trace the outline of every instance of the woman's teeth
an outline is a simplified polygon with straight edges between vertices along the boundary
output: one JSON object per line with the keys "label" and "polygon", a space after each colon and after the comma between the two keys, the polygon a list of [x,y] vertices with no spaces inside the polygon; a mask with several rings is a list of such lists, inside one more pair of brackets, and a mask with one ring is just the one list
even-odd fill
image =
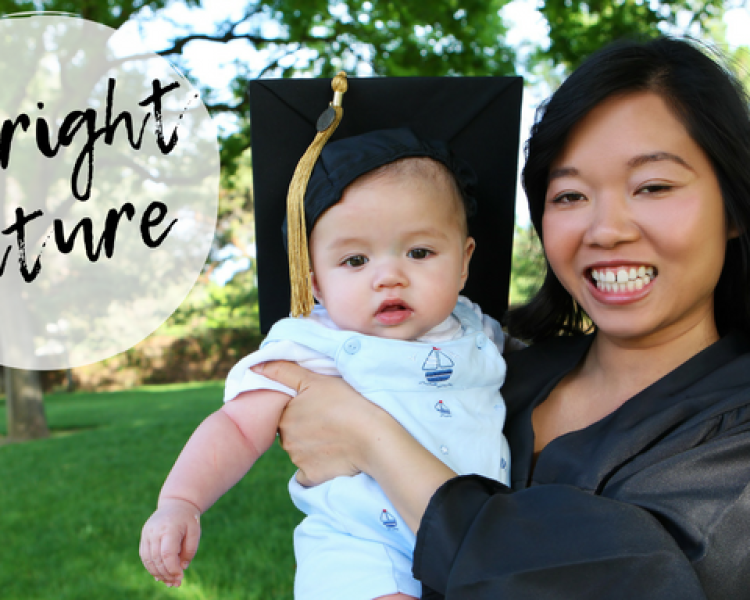
{"label": "woman's teeth", "polygon": [[641,266],[639,267],[623,267],[615,269],[591,269],[591,277],[599,290],[610,292],[622,292],[640,290],[651,282],[654,278],[654,267]]}

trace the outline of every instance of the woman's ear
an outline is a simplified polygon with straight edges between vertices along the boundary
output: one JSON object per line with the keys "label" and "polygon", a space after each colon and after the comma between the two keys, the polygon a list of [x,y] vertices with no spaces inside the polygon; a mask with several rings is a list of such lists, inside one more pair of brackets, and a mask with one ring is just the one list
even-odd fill
{"label": "woman's ear", "polygon": [[727,231],[727,240],[735,239],[741,236],[745,232],[744,228],[740,228],[737,224],[730,220],[728,224]]}

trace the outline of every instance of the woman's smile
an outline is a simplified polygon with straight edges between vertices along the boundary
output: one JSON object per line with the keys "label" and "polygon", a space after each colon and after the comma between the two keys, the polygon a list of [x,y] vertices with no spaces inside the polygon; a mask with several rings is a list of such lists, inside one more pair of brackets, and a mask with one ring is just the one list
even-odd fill
{"label": "woman's smile", "polygon": [[658,274],[657,269],[651,265],[621,264],[616,266],[601,267],[597,266],[587,269],[585,276],[591,287],[591,293],[599,302],[615,304],[627,304],[636,302],[645,297],[652,289],[654,280]]}

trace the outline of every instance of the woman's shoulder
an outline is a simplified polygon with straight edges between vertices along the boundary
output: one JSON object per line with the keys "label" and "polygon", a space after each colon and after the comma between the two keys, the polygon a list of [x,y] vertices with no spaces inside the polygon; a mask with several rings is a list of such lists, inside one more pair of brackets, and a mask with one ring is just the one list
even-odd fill
{"label": "woman's shoulder", "polygon": [[[672,385],[681,387],[694,399],[704,396],[713,399],[706,403],[705,413],[710,416],[740,409],[745,413],[745,407],[750,406],[750,337],[743,333],[736,331],[728,334],[716,343],[694,357],[677,369],[671,375]],[[744,419],[750,419],[749,412]]]}
{"label": "woman's shoulder", "polygon": [[558,371],[567,371],[573,368],[585,354],[593,340],[594,335],[579,335],[577,336],[562,336],[554,337],[508,354],[506,357],[509,373],[514,379],[519,378],[538,377],[543,374],[551,374]]}
{"label": "woman's shoulder", "polygon": [[505,355],[507,369],[505,382],[501,391],[508,407],[509,418],[514,414],[521,411],[546,391],[550,390],[560,379],[577,365],[586,353],[593,340],[593,335],[581,335],[577,336],[563,336],[551,338]]}
{"label": "woman's shoulder", "polygon": [[[727,334],[714,344],[693,357],[662,379],[654,387],[669,395],[680,389],[693,388],[694,393],[732,391],[735,400],[747,394],[750,398],[750,336],[737,330]],[[582,360],[593,340],[593,335],[554,337],[507,355],[507,375],[503,393],[509,405],[523,406],[550,388]]]}

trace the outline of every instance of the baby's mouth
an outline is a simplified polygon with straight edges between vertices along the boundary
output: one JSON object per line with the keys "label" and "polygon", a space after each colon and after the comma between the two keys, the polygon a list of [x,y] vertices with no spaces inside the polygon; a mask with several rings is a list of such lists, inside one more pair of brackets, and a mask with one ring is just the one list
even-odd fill
{"label": "baby's mouth", "polygon": [[388,325],[398,324],[408,318],[413,313],[413,309],[406,303],[397,299],[383,301],[377,310],[375,317],[382,323]]}
{"label": "baby's mouth", "polygon": [[411,307],[406,303],[401,300],[397,299],[383,301],[379,307],[376,314],[403,311],[412,311]]}
{"label": "baby's mouth", "polygon": [[658,275],[656,267],[645,265],[629,265],[625,266],[600,268],[593,268],[589,270],[588,275],[589,280],[601,291],[608,292],[624,292],[640,290],[651,283]]}

